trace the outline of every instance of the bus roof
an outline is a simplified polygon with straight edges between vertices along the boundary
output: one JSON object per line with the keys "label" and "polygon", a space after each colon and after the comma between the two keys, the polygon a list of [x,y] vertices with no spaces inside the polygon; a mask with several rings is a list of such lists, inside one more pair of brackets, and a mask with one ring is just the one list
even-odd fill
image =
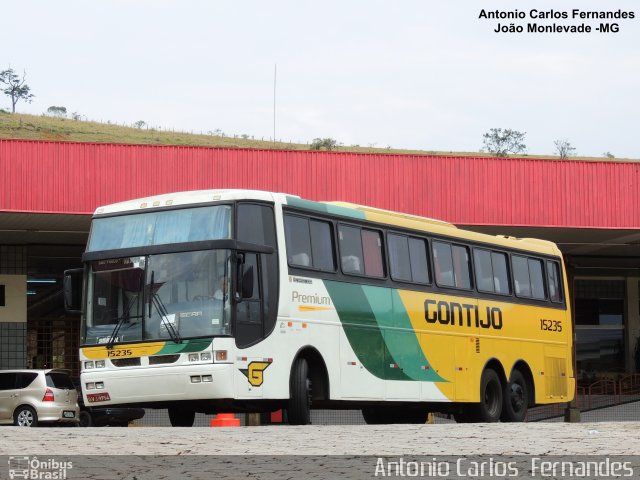
{"label": "bus roof", "polygon": [[175,206],[247,199],[287,204],[299,208],[349,218],[355,218],[388,225],[471,241],[558,256],[560,252],[555,243],[540,239],[518,238],[500,235],[490,235],[461,229],[450,223],[435,219],[340,201],[329,201],[321,202],[306,200],[293,195],[256,190],[234,189],[217,189],[169,193],[136,199],[99,207],[95,212],[97,216]]}

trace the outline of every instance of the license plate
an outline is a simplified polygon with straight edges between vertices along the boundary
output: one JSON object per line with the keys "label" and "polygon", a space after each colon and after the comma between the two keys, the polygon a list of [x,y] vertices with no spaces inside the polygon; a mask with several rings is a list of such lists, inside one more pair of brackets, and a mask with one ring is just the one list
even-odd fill
{"label": "license plate", "polygon": [[104,392],[105,393],[87,394],[87,400],[92,403],[97,402],[109,401],[110,397],[108,393]]}
{"label": "license plate", "polygon": [[75,416],[75,412],[73,411],[63,411],[63,417],[66,418],[74,418]]}

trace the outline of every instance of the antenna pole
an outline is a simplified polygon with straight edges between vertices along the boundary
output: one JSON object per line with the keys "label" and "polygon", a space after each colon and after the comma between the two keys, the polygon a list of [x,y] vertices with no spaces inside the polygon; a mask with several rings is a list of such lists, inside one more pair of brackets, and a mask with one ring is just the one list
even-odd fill
{"label": "antenna pole", "polygon": [[273,104],[273,141],[275,145],[276,139],[276,93],[277,71],[277,64],[274,64],[274,71]]}

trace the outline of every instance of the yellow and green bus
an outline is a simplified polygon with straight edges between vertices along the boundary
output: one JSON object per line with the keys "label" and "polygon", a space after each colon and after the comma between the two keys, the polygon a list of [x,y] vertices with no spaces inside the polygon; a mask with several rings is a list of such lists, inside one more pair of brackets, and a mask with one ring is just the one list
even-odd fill
{"label": "yellow and green bus", "polygon": [[[361,409],[367,423],[424,423],[428,412],[450,412],[458,422],[524,421],[530,406],[572,401],[575,385],[572,358],[572,326],[562,254],[552,242],[486,235],[460,229],[445,222],[341,202],[316,202],[285,194],[243,190],[212,190],[168,194],[101,207],[94,214],[84,262],[81,341],[81,380],[86,406],[131,405],[167,409],[173,426],[192,426],[196,412],[267,412],[285,407],[291,424],[309,424],[311,409]],[[71,273],[67,279],[66,299],[70,309],[75,298]]]}

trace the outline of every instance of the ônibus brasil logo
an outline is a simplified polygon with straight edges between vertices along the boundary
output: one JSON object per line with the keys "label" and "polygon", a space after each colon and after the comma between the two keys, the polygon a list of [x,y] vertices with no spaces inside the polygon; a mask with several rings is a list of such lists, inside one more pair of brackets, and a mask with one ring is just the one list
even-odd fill
{"label": "\u00f4nibus brasil logo", "polygon": [[47,480],[67,480],[67,471],[73,468],[72,462],[68,461],[62,461],[49,458],[41,460],[36,457],[20,456],[10,456],[8,460],[9,470],[9,479],[16,479]]}

